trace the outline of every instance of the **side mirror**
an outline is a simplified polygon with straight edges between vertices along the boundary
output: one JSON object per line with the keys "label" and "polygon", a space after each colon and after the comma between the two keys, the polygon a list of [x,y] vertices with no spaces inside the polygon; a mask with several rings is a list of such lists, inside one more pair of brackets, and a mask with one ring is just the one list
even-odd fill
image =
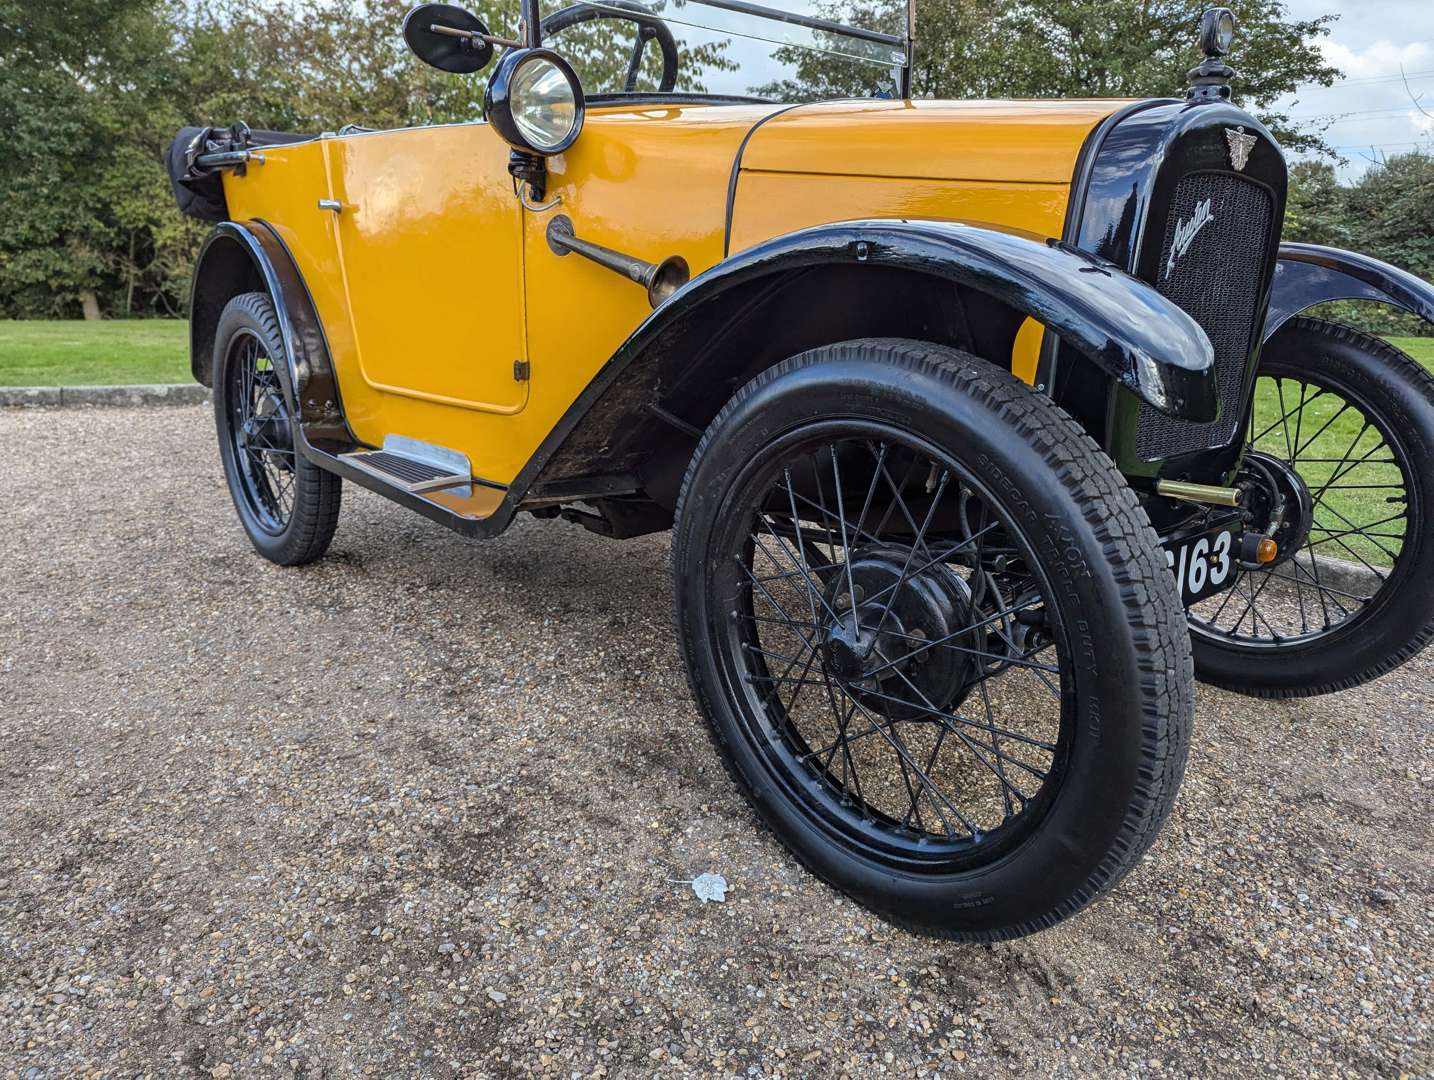
{"label": "side mirror", "polygon": [[424,4],[412,9],[403,20],[403,36],[412,51],[427,64],[447,72],[465,74],[481,71],[492,58],[494,43],[506,44],[491,35],[483,22],[470,12],[450,4]]}

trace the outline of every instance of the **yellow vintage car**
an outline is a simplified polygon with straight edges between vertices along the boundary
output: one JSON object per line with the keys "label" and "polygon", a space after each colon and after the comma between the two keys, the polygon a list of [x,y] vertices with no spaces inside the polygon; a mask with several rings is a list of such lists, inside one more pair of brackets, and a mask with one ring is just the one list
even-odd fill
{"label": "yellow vintage car", "polygon": [[428,3],[409,13],[402,31],[418,57],[460,79],[488,72],[483,120],[381,132],[348,127],[314,136],[211,127],[181,131],[169,160],[180,208],[217,223],[194,269],[191,322],[193,375],[212,389],[220,452],[240,521],[260,555],[287,566],[320,558],[335,532],[343,482],[359,484],[469,537],[493,537],[522,513],[574,522],[616,540],[671,529],[675,620],[695,700],[735,784],[805,867],[884,917],[921,933],[988,941],[1048,928],[1106,891],[1146,852],[1170,810],[1187,761],[1195,678],[1248,694],[1297,697],[1354,686],[1404,662],[1434,635],[1434,536],[1424,501],[1434,475],[1434,379],[1387,343],[1305,313],[1334,298],[1386,302],[1434,321],[1434,287],[1354,252],[1281,242],[1287,164],[1271,132],[1232,102],[1231,13],[1213,8],[1191,32],[1192,69],[1183,95],[1151,100],[912,100],[913,5],[856,5],[849,22],[795,0],[589,0],[553,9],[525,0],[517,27],[492,29],[463,8]]}

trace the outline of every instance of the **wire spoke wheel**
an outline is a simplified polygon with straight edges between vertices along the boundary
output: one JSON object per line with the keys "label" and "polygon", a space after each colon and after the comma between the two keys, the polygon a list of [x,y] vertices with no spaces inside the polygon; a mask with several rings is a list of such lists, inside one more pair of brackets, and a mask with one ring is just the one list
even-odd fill
{"label": "wire spoke wheel", "polygon": [[1191,609],[1192,630],[1252,644],[1278,645],[1324,634],[1363,611],[1395,573],[1411,522],[1408,511],[1410,467],[1402,448],[1372,406],[1353,393],[1306,378],[1263,374],[1257,381],[1249,426],[1249,446],[1258,460],[1269,459],[1292,470],[1307,493],[1308,519],[1297,548],[1267,567],[1240,569],[1230,590]]}
{"label": "wire spoke wheel", "polygon": [[744,386],[712,422],[693,456],[679,500],[673,541],[676,612],[693,689],[726,767],[767,824],[819,876],[884,916],[921,933],[990,941],[1031,932],[1069,916],[1113,884],[1152,842],[1178,790],[1188,740],[1191,670],[1179,598],[1154,532],[1112,463],[1050,399],[976,356],[929,343],[866,339],[821,347],[781,363]]}
{"label": "wire spoke wheel", "polygon": [[727,664],[750,730],[797,796],[852,843],[893,858],[940,866],[988,857],[1016,840],[1038,819],[1065,763],[1068,657],[1028,540],[989,491],[949,455],[891,426],[847,423],[822,426],[772,453],[749,478],[721,543],[717,589],[727,610],[723,635]]}
{"label": "wire spoke wheel", "polygon": [[232,338],[227,366],[229,418],[228,429],[247,504],[262,528],[273,535],[282,534],[293,512],[295,493],[295,454],[288,412],[279,378],[267,348],[257,335],[243,330]]}
{"label": "wire spoke wheel", "polygon": [[1251,529],[1271,535],[1280,548],[1275,561],[1261,567],[1241,566],[1231,588],[1190,608],[1189,619],[1198,678],[1226,688],[1263,696],[1306,696],[1360,685],[1410,658],[1434,635],[1434,555],[1425,495],[1434,473],[1434,379],[1410,358],[1382,340],[1333,323],[1298,316],[1284,325],[1263,348],[1247,430],[1248,445],[1239,477]]}
{"label": "wire spoke wheel", "polygon": [[215,333],[213,401],[218,440],[225,476],[240,522],[256,552],[277,565],[296,566],[319,559],[329,547],[337,524],[341,500],[341,480],[298,453],[295,422],[289,410],[284,340],[275,308],[266,293],[245,293],[231,299],[222,310]]}

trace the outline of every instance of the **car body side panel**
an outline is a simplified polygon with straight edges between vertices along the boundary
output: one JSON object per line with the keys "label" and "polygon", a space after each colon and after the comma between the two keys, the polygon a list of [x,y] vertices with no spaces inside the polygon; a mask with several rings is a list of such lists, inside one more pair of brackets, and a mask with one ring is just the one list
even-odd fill
{"label": "car body side panel", "polygon": [[[730,225],[732,253],[803,227],[856,218],[987,221],[1042,237],[1060,236],[1075,161],[1084,138],[1119,102],[994,102],[958,103],[855,101],[808,106],[635,104],[591,109],[583,135],[567,153],[550,159],[547,199],[561,199],[558,210],[522,211],[506,184],[506,151],[482,124],[352,135],[266,151],[272,163],[224,181],[233,215],[272,222],[304,276],[327,335],[349,425],[358,439],[375,446],[388,434],[408,435],[467,454],[477,477],[511,483],[594,376],[650,313],[642,288],[578,256],[554,254],[545,240],[548,221],[562,212],[583,239],[651,261],[680,254],[696,276],[722,262]],[[518,267],[484,235],[504,227],[499,216],[480,222],[465,201],[476,190],[507,205],[522,236]],[[497,395],[490,386],[518,358],[531,364],[526,397]],[[1023,331],[1016,344],[1015,371],[1030,380],[1041,334]],[[368,364],[369,342],[382,339],[394,347],[376,364]],[[412,345],[412,363],[426,370],[408,376],[396,343]],[[490,134],[491,149],[463,148],[476,134]],[[480,350],[489,343],[503,352],[501,368]],[[318,208],[320,198],[341,201],[341,214]],[[383,299],[390,286],[403,300],[395,307]],[[347,277],[344,256],[358,254]]]}
{"label": "car body side panel", "polygon": [[[524,358],[519,215],[506,169],[508,148],[488,124],[468,123],[354,135],[328,141],[333,198],[342,206],[336,217],[340,253],[362,375],[369,387],[387,394],[479,412],[507,414],[521,410],[527,399],[528,382],[515,380],[513,363]],[[395,429],[391,432],[421,439],[421,432]]]}
{"label": "car body side panel", "polygon": [[563,200],[550,212],[525,214],[525,262],[532,389],[528,408],[509,425],[511,445],[494,454],[492,479],[510,481],[601,368],[651,312],[644,290],[625,278],[576,255],[559,256],[547,245],[546,230],[555,214],[567,215],[580,238],[651,262],[681,255],[694,277],[722,261],[728,183],[736,150],[752,126],[779,106],[646,106],[590,110],[582,135],[569,151],[550,160],[547,198]]}
{"label": "car body side panel", "polygon": [[743,154],[743,170],[819,173],[828,175],[1027,183],[1069,185],[1076,158],[1087,135],[1101,120],[1128,102],[1110,99],[1055,101],[903,101],[862,99],[806,105],[773,118],[756,133]]}
{"label": "car body side panel", "polygon": [[[553,214],[523,212],[506,173],[508,150],[495,139],[474,161],[463,147],[490,130],[473,124],[353,135],[267,151],[271,164],[224,178],[234,219],[270,221],[286,243],[311,292],[329,341],[347,420],[359,441],[377,446],[387,434],[407,435],[465,453],[478,477],[503,484],[511,480],[611,354],[650,313],[642,289],[574,255],[561,260],[546,247],[545,229]],[[559,196],[582,237],[649,258],[681,253],[697,273],[721,260],[727,185],[736,148],[752,124],[776,107],[648,106],[593,110],[580,143],[550,162],[550,196]],[[498,398],[473,379],[472,365],[496,337],[503,367],[487,374],[512,386],[512,361],[528,359],[531,379],[519,387],[523,397]],[[523,229],[523,251],[510,244],[494,257],[493,225],[478,220],[473,191],[500,202],[514,231]],[[408,341],[422,373],[408,373],[397,347]],[[356,243],[365,247],[346,278],[343,258]],[[539,319],[523,316],[529,295],[542,298]],[[375,365],[367,362],[373,340],[390,351]],[[317,206],[328,197],[344,205],[339,215]],[[403,299],[400,310],[384,297],[396,286]],[[518,332],[533,335],[520,348]]]}
{"label": "car body side panel", "polygon": [[1069,179],[1062,184],[823,175],[803,172],[770,172],[742,169],[734,204],[733,253],[796,229],[839,221],[883,217],[994,223],[1047,237],[1060,236],[1069,192]]}

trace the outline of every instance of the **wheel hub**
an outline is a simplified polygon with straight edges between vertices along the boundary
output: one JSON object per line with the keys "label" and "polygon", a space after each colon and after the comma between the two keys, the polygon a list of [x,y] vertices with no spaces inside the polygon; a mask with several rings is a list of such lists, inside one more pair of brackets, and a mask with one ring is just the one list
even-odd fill
{"label": "wheel hub", "polygon": [[973,621],[970,586],[945,563],[924,567],[927,557],[905,545],[880,544],[852,551],[849,569],[838,569],[825,589],[825,604],[830,613],[823,637],[822,656],[825,669],[870,711],[895,719],[918,720],[934,709],[945,711],[959,703],[977,666],[975,651],[983,650],[984,634],[968,628]]}
{"label": "wheel hub", "polygon": [[1271,538],[1278,546],[1278,553],[1271,566],[1277,566],[1291,558],[1305,545],[1313,519],[1313,500],[1306,482],[1292,466],[1271,454],[1253,450],[1246,454],[1238,482],[1244,493],[1243,505],[1250,514],[1248,528]]}

